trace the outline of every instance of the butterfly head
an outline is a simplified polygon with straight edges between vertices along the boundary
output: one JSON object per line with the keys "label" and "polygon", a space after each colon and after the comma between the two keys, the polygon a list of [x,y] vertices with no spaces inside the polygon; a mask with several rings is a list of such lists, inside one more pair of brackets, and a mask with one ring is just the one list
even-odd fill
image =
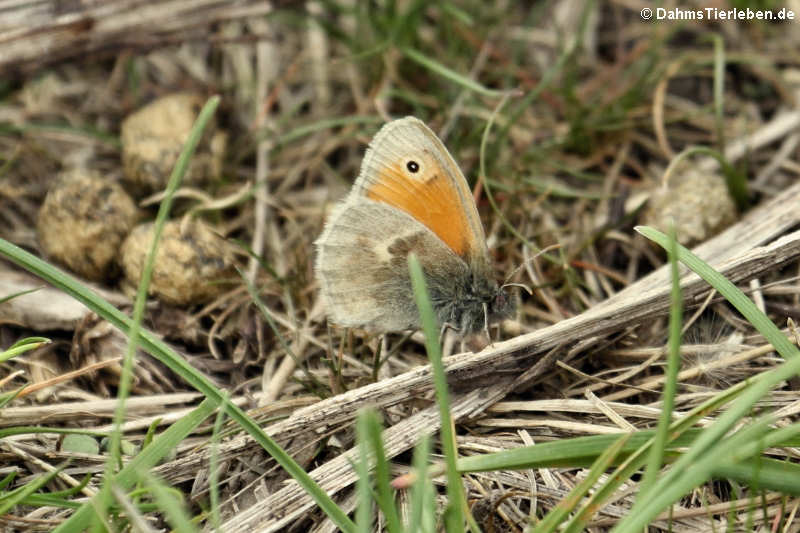
{"label": "butterfly head", "polygon": [[488,275],[485,268],[473,267],[463,276],[456,276],[448,279],[448,288],[444,293],[450,297],[438,298],[434,283],[431,290],[432,303],[441,323],[453,325],[463,337],[486,329],[487,326],[509,317],[513,312],[516,306],[516,302],[505,288],[500,287],[492,277]]}

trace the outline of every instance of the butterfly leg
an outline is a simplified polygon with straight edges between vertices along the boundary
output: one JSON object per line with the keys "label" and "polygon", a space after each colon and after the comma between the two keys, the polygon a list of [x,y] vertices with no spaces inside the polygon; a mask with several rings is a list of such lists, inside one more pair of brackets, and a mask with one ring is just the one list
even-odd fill
{"label": "butterfly leg", "polygon": [[[453,335],[447,335],[448,331],[456,332],[459,331],[452,323],[445,322],[440,329],[440,333],[439,337],[442,348],[442,356],[448,356],[452,354],[453,346]],[[462,352],[463,350],[463,342],[462,344]]]}
{"label": "butterfly leg", "polygon": [[446,322],[442,324],[439,335],[440,341],[444,339],[444,336],[447,330],[458,331],[457,327],[451,323],[447,322]]}
{"label": "butterfly leg", "polygon": [[491,338],[489,330],[488,311],[488,306],[484,301],[483,305],[484,315],[484,326],[483,330],[487,338],[487,340],[491,345]]}

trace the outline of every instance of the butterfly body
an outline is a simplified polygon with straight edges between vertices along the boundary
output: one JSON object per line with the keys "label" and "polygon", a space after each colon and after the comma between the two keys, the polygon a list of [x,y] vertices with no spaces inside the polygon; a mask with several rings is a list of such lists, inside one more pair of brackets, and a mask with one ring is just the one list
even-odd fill
{"label": "butterfly body", "polygon": [[411,252],[418,257],[425,276],[432,305],[440,322],[467,334],[483,329],[487,322],[507,316],[513,308],[513,303],[492,277],[492,269],[483,231],[468,185],[446,148],[430,129],[413,116],[387,123],[375,136],[365,156],[361,172],[350,193],[334,210],[317,242],[316,272],[330,318],[336,324],[379,332],[418,329],[421,324],[411,286],[407,260]]}

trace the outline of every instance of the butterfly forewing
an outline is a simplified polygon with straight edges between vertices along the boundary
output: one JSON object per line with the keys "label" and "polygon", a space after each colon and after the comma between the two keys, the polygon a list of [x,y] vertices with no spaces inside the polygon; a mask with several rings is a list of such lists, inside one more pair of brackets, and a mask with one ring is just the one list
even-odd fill
{"label": "butterfly forewing", "polygon": [[462,173],[442,143],[426,125],[414,117],[408,117],[391,122],[383,127],[374,138],[365,156],[361,171],[351,194],[364,197],[392,206],[409,214],[427,227],[458,255],[468,262],[474,262],[477,258],[487,263],[488,257],[483,229],[470,190]]}

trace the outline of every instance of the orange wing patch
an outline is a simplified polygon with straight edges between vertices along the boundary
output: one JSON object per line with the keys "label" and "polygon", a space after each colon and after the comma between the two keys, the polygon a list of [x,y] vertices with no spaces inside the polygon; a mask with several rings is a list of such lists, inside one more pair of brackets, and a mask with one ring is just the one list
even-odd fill
{"label": "orange wing patch", "polygon": [[407,213],[427,227],[434,233],[458,255],[466,259],[477,249],[474,236],[471,231],[458,192],[454,188],[452,180],[448,180],[442,169],[428,167],[424,175],[414,180],[404,173],[402,162],[382,170],[378,178],[366,190],[366,196],[372,200],[390,205]]}

